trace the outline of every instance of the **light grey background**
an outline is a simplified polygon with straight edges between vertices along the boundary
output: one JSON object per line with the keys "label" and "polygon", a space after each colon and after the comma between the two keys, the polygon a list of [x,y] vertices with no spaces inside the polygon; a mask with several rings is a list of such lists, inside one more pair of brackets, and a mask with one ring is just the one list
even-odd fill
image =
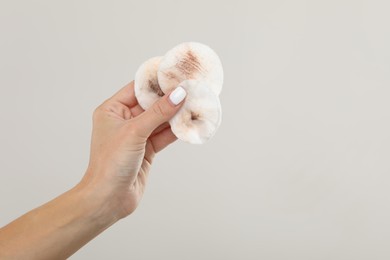
{"label": "light grey background", "polygon": [[317,1],[199,1],[75,1],[8,1],[0,0],[0,226],[5,224],[28,210],[41,204],[70,188],[79,181],[87,165],[91,127],[91,113],[96,106],[132,79],[137,68],[147,58],[164,53],[178,43],[193,40],[210,45],[221,57],[225,71],[225,83],[221,99],[224,114],[222,126],[213,140],[201,147],[178,142],[160,154],[154,165],[146,194],[139,209],[131,216],[112,227],[70,259],[311,259],[390,259],[390,161],[390,6],[389,1],[349,1],[345,0]]}

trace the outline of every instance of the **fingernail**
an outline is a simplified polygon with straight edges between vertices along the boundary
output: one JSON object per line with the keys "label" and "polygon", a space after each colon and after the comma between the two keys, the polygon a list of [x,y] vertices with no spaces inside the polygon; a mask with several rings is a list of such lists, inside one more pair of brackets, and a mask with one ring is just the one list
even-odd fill
{"label": "fingernail", "polygon": [[180,86],[179,86],[170,94],[169,98],[171,101],[175,106],[179,104],[179,103],[183,101],[187,94],[185,90]]}

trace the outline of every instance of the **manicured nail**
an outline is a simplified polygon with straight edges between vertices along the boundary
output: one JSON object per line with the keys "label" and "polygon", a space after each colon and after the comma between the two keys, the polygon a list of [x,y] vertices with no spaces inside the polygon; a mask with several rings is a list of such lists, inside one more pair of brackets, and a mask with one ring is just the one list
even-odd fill
{"label": "manicured nail", "polygon": [[187,94],[185,90],[180,86],[179,86],[170,94],[169,98],[171,101],[175,106],[179,104],[179,103],[183,101]]}

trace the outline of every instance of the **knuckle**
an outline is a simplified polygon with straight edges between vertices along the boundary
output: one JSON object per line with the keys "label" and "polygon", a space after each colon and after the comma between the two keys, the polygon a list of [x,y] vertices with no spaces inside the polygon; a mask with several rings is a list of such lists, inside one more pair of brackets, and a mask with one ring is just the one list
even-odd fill
{"label": "knuckle", "polygon": [[165,117],[166,115],[165,111],[164,111],[163,107],[160,103],[156,103],[152,108],[153,112],[158,115],[162,117]]}
{"label": "knuckle", "polygon": [[96,119],[97,121],[100,116],[101,112],[102,109],[100,105],[99,107],[98,107],[93,111],[93,115],[92,115],[94,122]]}
{"label": "knuckle", "polygon": [[99,117],[100,112],[100,108],[98,106],[96,109],[95,107],[95,111],[94,109],[92,116],[92,119],[95,120]]}
{"label": "knuckle", "polygon": [[97,107],[95,109],[93,112],[92,119],[93,117],[93,121],[98,120],[100,119],[103,114],[104,114],[107,109],[106,109],[108,104],[108,100],[105,101]]}

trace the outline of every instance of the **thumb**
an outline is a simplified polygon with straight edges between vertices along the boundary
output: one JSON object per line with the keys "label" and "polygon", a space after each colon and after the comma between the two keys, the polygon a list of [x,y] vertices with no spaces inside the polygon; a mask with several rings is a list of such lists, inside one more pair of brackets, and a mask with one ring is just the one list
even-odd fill
{"label": "thumb", "polygon": [[168,95],[164,96],[154,103],[152,106],[137,117],[137,128],[144,137],[149,137],[152,132],[159,126],[165,122],[169,121],[178,111],[182,105],[182,101],[185,99],[187,92],[180,86]]}

